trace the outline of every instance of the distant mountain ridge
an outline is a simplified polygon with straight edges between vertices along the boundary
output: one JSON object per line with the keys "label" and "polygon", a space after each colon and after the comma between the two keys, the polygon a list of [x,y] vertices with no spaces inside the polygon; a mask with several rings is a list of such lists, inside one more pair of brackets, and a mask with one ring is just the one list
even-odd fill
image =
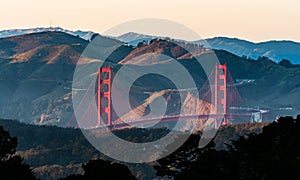
{"label": "distant mountain ridge", "polygon": [[0,31],[0,38],[12,37],[15,36],[27,34],[43,32],[52,31],[58,32],[62,32],[73,35],[74,36],[78,36],[82,38],[82,39],[89,40],[94,33],[95,32],[89,31],[80,31],[82,30],[73,31],[61,28],[62,27],[42,27],[38,28],[20,29],[13,29]]}
{"label": "distant mountain ridge", "polygon": [[206,40],[210,46],[214,49],[223,50],[230,52],[239,56],[245,56],[252,59],[258,59],[259,56],[264,56],[276,62],[280,62],[282,59],[286,59],[290,60],[294,64],[300,64],[300,43],[291,41],[270,41],[257,43],[249,42],[251,41],[242,40],[235,38],[218,37],[214,38],[206,39]]}
{"label": "distant mountain ridge", "polygon": [[[175,41],[183,42],[201,44],[206,47],[218,50],[224,50],[234,54],[238,56],[256,60],[257,59],[262,56],[267,57],[277,63],[284,59],[288,60],[293,64],[300,64],[300,42],[288,41],[283,40],[281,41],[271,41],[255,43],[250,41],[238,39],[238,38],[219,37],[209,38],[209,39],[193,41],[177,40]],[[42,27],[40,28],[20,29],[16,29],[6,30],[0,31],[0,38],[10,37],[15,36],[34,33],[43,32],[53,31],[58,32],[62,32],[73,35],[73,36],[77,36],[85,40],[90,40],[95,33],[91,31],[79,31],[81,30],[73,31],[69,30],[58,27]],[[148,42],[156,38],[167,38],[141,34],[133,32],[129,32],[122,35],[114,37],[111,37],[129,44],[135,46],[137,46],[139,42],[146,41]]]}
{"label": "distant mountain ridge", "polygon": [[[209,48],[220,50],[224,50],[239,56],[241,57],[245,57],[256,60],[260,57],[264,56],[278,63],[283,59],[288,59],[294,64],[300,64],[300,43],[291,41],[271,41],[256,43],[236,38],[220,37],[211,38],[202,40],[192,41],[193,42],[186,41],[185,42],[201,44]],[[140,42],[144,40],[145,41],[149,41],[155,38],[165,38],[163,37],[158,37],[135,33],[134,32],[131,32],[118,36],[117,39],[135,46]],[[177,40],[179,41],[183,41],[185,40]]]}
{"label": "distant mountain ridge", "polygon": [[153,36],[141,34],[133,32],[129,32],[127,33],[126,33],[122,35],[116,37],[116,39],[121,40],[119,41],[125,42],[131,45],[136,46],[137,46],[138,43],[142,41],[149,41],[158,37],[154,36]]}

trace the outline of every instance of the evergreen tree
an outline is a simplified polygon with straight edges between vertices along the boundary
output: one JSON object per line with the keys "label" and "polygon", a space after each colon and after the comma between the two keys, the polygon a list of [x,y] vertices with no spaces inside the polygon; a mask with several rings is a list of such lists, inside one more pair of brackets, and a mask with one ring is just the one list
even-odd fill
{"label": "evergreen tree", "polygon": [[110,161],[107,161],[99,159],[100,160],[91,160],[87,163],[82,165],[82,166],[85,171],[84,175],[71,175],[63,179],[66,180],[77,180],[94,179],[98,179],[111,180],[109,179],[116,180],[120,179],[125,180],[132,180],[136,179],[131,173],[131,171],[125,165],[117,163],[114,163]]}
{"label": "evergreen tree", "polygon": [[1,179],[15,179],[13,180],[21,179],[28,180],[32,179],[36,179],[32,171],[28,165],[23,164],[23,159],[19,156],[15,155],[17,144],[17,138],[15,137],[11,137],[8,131],[5,131],[1,125],[0,127],[0,175]]}
{"label": "evergreen tree", "polygon": [[233,141],[231,145],[228,145],[228,151],[222,150],[217,150],[213,148],[196,149],[192,146],[184,145],[180,150],[175,152],[169,156],[159,161],[160,166],[156,166],[157,174],[159,176],[175,177],[175,179],[259,179],[298,179],[300,168],[300,115],[298,115],[296,120],[291,117],[280,118],[277,122],[274,122],[264,127],[262,133],[258,134],[253,133],[241,137],[237,140]]}

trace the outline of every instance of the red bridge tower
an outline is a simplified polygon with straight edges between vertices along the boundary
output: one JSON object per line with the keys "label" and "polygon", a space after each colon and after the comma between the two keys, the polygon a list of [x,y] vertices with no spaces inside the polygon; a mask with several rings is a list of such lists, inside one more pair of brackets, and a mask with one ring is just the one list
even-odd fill
{"label": "red bridge tower", "polygon": [[[98,70],[98,87],[97,91],[98,113],[98,121],[97,126],[103,125],[101,123],[101,121],[101,117],[102,119],[102,120],[107,119],[106,122],[107,127],[111,125],[111,87],[112,73],[112,69],[109,67],[100,67]],[[105,120],[104,122],[102,122],[103,123],[105,123]],[[106,100],[106,101],[104,100],[105,98]]]}
{"label": "red bridge tower", "polygon": [[217,122],[222,122],[222,125],[227,125],[227,120],[225,117],[225,116],[227,113],[227,71],[227,66],[225,65],[216,65],[215,72],[214,92],[214,101],[215,113],[219,115],[224,115],[224,119],[222,120],[215,120],[215,126],[217,126]]}

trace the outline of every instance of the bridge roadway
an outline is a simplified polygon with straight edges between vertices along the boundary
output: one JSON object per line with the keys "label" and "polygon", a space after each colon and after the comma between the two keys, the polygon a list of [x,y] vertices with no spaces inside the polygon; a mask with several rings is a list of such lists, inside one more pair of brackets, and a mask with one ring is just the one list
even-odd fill
{"label": "bridge roadway", "polygon": [[248,118],[250,121],[252,114],[228,114],[224,115],[218,114],[212,114],[198,115],[194,115],[190,114],[192,115],[174,116],[154,117],[150,118],[140,119],[136,119],[131,121],[127,121],[123,123],[121,123],[113,124],[109,126],[103,125],[87,128],[88,129],[109,128],[113,129],[118,128],[122,128],[129,127],[133,125],[141,124],[143,125],[160,122],[169,122],[181,120],[188,121],[186,120],[197,119],[206,119],[210,118],[223,119],[224,117],[228,119],[240,118],[244,118],[244,119]]}

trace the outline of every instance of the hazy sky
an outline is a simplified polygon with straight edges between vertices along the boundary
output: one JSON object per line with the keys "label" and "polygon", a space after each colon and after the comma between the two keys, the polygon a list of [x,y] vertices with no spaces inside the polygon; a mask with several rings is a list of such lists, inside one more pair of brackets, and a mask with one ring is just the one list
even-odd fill
{"label": "hazy sky", "polygon": [[74,30],[90,30],[101,33],[113,26],[127,21],[142,18],[160,18],[167,19],[178,22],[187,26],[195,31],[203,38],[218,36],[236,37],[254,41],[263,41],[273,39],[277,40],[282,39],[292,40],[300,42],[300,0],[179,0],[95,0],[83,0],[79,1],[71,0],[54,0],[50,1],[42,0],[5,0],[1,2],[0,19],[0,30],[20,28],[43,27],[49,26],[51,19],[53,26],[60,26],[67,29]]}

